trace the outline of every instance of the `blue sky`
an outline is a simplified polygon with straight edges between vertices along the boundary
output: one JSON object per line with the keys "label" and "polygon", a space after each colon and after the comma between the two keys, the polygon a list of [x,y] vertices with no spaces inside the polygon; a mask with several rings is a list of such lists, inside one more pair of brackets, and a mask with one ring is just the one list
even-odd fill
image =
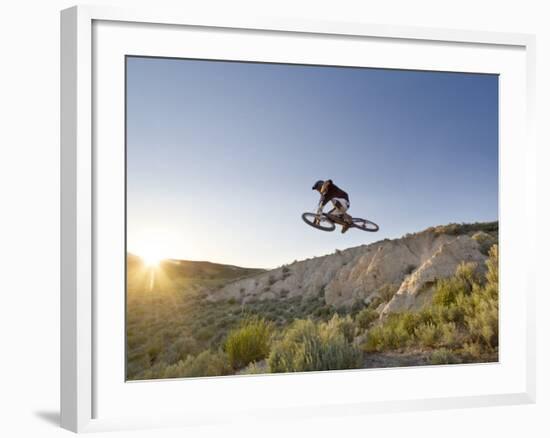
{"label": "blue sky", "polygon": [[[490,75],[189,60],[133,57],[127,59],[127,208],[128,250],[137,254],[154,251],[163,257],[199,260],[267,268],[353,246],[421,230],[429,226],[457,222],[497,220],[498,214],[498,76]],[[350,194],[352,216],[369,218],[380,225],[380,231],[372,234],[352,229],[345,234],[320,232],[301,222],[301,212],[314,210],[320,196],[310,188],[315,180],[329,178]]]}

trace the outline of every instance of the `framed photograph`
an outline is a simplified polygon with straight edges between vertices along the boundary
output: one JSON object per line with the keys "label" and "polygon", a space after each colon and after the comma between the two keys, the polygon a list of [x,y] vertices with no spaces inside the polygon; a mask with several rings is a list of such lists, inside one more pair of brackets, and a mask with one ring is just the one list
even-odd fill
{"label": "framed photograph", "polygon": [[61,424],[70,431],[85,431],[217,423],[231,420],[289,418],[391,411],[527,403],[534,402],[534,312],[531,249],[535,243],[535,147],[532,136],[534,37],[527,35],[294,20],[200,17],[171,13],[76,6],[61,12],[62,134],[62,219]]}

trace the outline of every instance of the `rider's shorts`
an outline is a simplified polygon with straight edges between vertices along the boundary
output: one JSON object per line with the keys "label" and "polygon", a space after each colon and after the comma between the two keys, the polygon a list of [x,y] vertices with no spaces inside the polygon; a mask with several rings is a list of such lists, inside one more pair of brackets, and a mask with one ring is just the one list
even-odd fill
{"label": "rider's shorts", "polygon": [[344,213],[348,210],[350,205],[348,200],[347,200],[343,198],[335,198],[331,199],[331,201],[334,206],[336,211],[340,214]]}

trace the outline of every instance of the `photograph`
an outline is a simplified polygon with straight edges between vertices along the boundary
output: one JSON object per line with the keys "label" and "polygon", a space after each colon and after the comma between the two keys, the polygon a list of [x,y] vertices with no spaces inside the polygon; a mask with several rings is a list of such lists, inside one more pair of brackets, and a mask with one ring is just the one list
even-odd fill
{"label": "photograph", "polygon": [[385,68],[135,56],[125,57],[125,259],[119,261],[125,270],[126,381],[242,375],[456,365],[499,362],[499,74],[393,69]]}

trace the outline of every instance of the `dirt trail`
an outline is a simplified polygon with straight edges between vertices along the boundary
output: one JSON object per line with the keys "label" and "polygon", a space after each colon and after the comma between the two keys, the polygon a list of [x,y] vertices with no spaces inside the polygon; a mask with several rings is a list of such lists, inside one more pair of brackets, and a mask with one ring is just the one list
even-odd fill
{"label": "dirt trail", "polygon": [[383,353],[366,353],[364,359],[363,368],[375,368],[398,367],[425,365],[430,364],[429,359],[429,353],[423,352],[408,352],[404,353],[396,352],[387,352]]}

